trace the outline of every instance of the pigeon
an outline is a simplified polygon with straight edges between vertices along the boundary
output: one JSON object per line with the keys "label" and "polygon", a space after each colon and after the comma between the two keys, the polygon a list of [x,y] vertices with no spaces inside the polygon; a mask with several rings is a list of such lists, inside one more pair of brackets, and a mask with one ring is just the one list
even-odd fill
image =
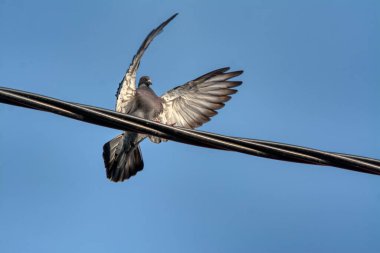
{"label": "pigeon", "polygon": [[[170,90],[161,96],[157,96],[152,87],[152,82],[149,76],[142,76],[139,81],[136,89],[136,74],[140,64],[141,59],[145,51],[154,38],[161,32],[165,26],[177,16],[178,12],[165,21],[155,29],[150,32],[138,50],[120,84],[116,94],[117,99],[116,104],[116,111],[127,114],[173,126],[194,129],[209,121],[211,117],[217,114],[216,110],[221,109],[231,96],[238,91],[232,88],[241,85],[242,81],[230,81],[229,79],[242,75],[243,71],[233,71],[229,72],[229,67],[222,68],[212,71],[182,85],[174,88]],[[143,159],[139,143],[148,137],[153,143],[159,143],[164,140],[158,137],[126,131],[112,139],[103,146],[103,156],[107,178],[114,182],[121,182],[130,178],[143,169],[144,165]]]}

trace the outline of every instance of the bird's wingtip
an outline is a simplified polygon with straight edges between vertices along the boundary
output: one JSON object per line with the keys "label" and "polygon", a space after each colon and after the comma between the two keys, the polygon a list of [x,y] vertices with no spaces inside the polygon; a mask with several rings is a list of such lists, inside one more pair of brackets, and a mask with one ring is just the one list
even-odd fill
{"label": "bird's wingtip", "polygon": [[178,12],[174,14],[166,21],[169,22],[175,18],[179,13]]}

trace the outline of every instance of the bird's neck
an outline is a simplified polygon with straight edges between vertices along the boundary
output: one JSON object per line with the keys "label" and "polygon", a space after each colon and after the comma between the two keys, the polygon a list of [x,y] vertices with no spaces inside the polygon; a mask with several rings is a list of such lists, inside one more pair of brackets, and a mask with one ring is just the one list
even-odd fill
{"label": "bird's neck", "polygon": [[139,85],[139,88],[147,88],[151,89],[150,86],[144,83],[143,83]]}

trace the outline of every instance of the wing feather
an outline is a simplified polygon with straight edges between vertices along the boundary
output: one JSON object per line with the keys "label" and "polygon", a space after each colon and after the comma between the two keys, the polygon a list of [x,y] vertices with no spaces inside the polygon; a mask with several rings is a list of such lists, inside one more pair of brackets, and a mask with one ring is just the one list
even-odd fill
{"label": "wing feather", "polygon": [[238,91],[232,88],[241,85],[242,81],[230,81],[228,80],[242,74],[243,71],[226,72],[230,69],[228,67],[215,70],[175,88],[169,91],[162,96],[163,104],[163,111],[158,118],[162,124],[163,123],[188,128],[196,128],[209,121],[211,117],[217,114],[216,110],[224,107],[224,103],[231,99],[230,95],[234,94]]}
{"label": "wing feather", "polygon": [[158,34],[162,32],[163,28],[172,20],[179,14],[176,13],[160,25],[155,29],[150,32],[141,45],[133,59],[125,75],[119,85],[116,95],[117,98],[116,103],[116,112],[128,113],[132,106],[133,99],[135,95],[136,87],[136,74],[140,64],[141,59],[145,51],[153,40]]}

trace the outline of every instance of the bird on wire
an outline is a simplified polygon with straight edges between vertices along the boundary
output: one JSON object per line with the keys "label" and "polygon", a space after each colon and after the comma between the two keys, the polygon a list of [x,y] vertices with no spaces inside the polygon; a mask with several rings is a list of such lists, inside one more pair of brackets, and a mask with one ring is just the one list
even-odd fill
{"label": "bird on wire", "polygon": [[[136,86],[136,74],[143,54],[155,37],[162,31],[165,26],[178,15],[175,14],[149,33],[138,50],[120,84],[116,94],[117,99],[116,104],[116,111],[169,125],[194,129],[209,121],[211,117],[217,114],[216,110],[221,109],[230,98],[231,95],[238,91],[232,88],[241,85],[242,81],[230,81],[229,79],[241,75],[244,71],[237,71],[229,72],[229,67],[222,68],[212,71],[182,85],[174,88],[170,90],[161,96],[157,96],[152,87],[152,82],[149,76],[142,76],[139,80],[137,89]],[[139,171],[143,169],[144,165],[139,143],[147,137],[156,144],[166,140],[153,136],[126,131],[103,145],[103,157],[106,169],[107,178],[115,182],[121,182],[133,176]]]}

